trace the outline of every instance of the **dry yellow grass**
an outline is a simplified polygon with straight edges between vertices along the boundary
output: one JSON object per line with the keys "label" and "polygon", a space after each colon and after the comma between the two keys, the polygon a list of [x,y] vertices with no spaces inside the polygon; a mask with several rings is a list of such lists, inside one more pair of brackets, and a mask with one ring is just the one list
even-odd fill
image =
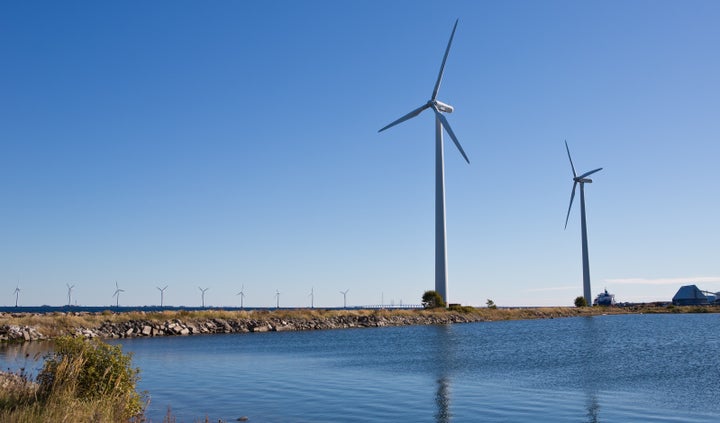
{"label": "dry yellow grass", "polygon": [[272,319],[305,321],[329,319],[350,316],[354,317],[367,316],[383,317],[387,318],[434,317],[442,318],[454,315],[461,316],[466,320],[477,321],[515,320],[599,315],[604,314],[671,313],[720,313],[720,306],[681,307],[645,305],[630,307],[585,307],[581,308],[569,307],[525,308],[481,308],[463,307],[457,310],[433,309],[350,309],[346,310],[306,309],[256,310],[252,311],[238,310],[220,310],[141,312],[116,313],[108,311],[97,313],[4,314],[0,315],[0,325],[32,326],[47,337],[56,337],[74,333],[80,329],[97,329],[104,323],[119,323],[133,321],[158,322],[160,323],[177,319],[187,322],[196,322],[210,319],[241,320],[268,320]]}
{"label": "dry yellow grass", "polygon": [[46,361],[36,383],[30,380],[26,374],[0,373],[0,422],[6,423],[84,422],[91,423],[123,423],[144,421],[142,396],[134,390],[137,379],[137,370],[130,368],[130,357],[122,354],[119,348],[99,342],[84,341],[76,338],[63,338],[71,348],[59,346],[66,349],[65,354]]}

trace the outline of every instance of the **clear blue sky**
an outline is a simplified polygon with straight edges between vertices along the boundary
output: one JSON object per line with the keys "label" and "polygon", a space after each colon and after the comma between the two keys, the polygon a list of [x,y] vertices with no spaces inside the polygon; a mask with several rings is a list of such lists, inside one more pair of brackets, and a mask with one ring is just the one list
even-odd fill
{"label": "clear blue sky", "polygon": [[348,305],[418,303],[423,290],[434,288],[434,120],[429,112],[378,135],[380,128],[428,100],[454,20],[460,20],[438,99],[456,107],[449,119],[472,163],[467,165],[451,143],[446,145],[447,230],[450,301],[479,306],[492,299],[499,305],[569,305],[582,291],[579,203],[574,204],[567,230],[562,230],[573,181],[563,142],[567,138],[578,171],[604,167],[586,188],[593,296],[606,287],[621,301],[669,300],[680,285],[695,282],[703,289],[720,292],[720,190],[716,181],[720,146],[720,1],[451,1],[92,2],[0,2],[0,304],[14,305],[13,290],[20,285],[20,305],[63,305],[67,300],[66,283],[76,284],[72,301],[82,305],[112,305],[116,279],[124,290],[119,301],[126,306],[159,304],[158,286],[168,285],[166,305],[200,305],[200,286],[205,287],[208,306],[239,306],[238,292],[244,284],[247,306],[273,306],[279,289],[281,306],[308,306],[313,287],[316,306],[342,306],[341,290],[349,289]]}

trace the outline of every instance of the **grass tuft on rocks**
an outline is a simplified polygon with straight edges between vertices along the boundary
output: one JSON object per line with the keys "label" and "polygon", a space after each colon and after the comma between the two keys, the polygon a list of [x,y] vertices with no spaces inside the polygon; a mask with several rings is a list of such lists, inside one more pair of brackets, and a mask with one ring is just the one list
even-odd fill
{"label": "grass tuft on rocks", "polygon": [[144,396],[136,391],[136,385],[139,379],[139,369],[131,368],[131,356],[122,352],[120,346],[112,346],[97,340],[85,340],[80,338],[62,337],[55,340],[55,352],[47,356],[36,382],[24,374],[5,373],[0,376],[0,421],[10,423],[75,422],[79,423],[90,422],[122,423],[143,421]]}

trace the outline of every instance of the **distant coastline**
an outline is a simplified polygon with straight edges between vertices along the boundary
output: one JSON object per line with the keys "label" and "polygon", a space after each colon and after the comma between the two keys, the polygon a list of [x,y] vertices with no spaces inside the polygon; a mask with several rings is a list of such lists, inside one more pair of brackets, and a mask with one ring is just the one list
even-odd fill
{"label": "distant coastline", "polygon": [[675,313],[720,313],[720,306],[687,306],[681,307],[662,304],[647,304],[622,307],[596,307],[482,308],[462,307],[450,310],[398,309],[289,309],[267,310],[190,309],[155,311],[76,311],[72,309],[42,313],[22,311],[14,312],[0,312],[0,342],[25,342],[51,339],[65,335],[104,339],[136,337],[180,336],[208,334],[296,331],[395,326],[446,324],[590,316],[612,314]]}

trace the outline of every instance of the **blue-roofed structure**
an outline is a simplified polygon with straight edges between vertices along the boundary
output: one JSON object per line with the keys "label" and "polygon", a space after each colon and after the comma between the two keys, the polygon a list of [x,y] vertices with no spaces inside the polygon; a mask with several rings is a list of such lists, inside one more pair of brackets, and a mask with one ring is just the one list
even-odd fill
{"label": "blue-roofed structure", "polygon": [[687,285],[681,287],[672,299],[672,303],[675,305],[706,305],[711,303],[715,298],[709,300],[708,296],[695,285]]}

